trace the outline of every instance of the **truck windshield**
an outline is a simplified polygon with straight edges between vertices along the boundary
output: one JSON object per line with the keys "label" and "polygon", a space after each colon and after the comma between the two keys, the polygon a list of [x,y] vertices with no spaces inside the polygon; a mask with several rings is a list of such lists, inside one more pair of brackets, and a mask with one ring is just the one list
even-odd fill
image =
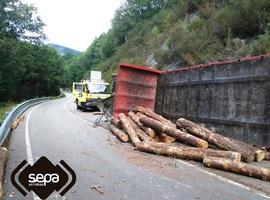
{"label": "truck windshield", "polygon": [[109,85],[105,84],[99,84],[89,83],[87,84],[89,93],[109,93]]}

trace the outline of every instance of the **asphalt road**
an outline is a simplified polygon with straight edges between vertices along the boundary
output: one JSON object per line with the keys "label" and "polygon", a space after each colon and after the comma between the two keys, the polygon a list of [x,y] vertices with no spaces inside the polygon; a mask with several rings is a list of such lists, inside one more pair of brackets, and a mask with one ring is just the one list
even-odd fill
{"label": "asphalt road", "polygon": [[[266,194],[231,180],[204,170],[203,168],[183,161],[155,156],[151,156],[138,152],[134,151],[130,144],[121,145],[106,129],[99,127],[95,128],[91,125],[97,117],[90,113],[85,113],[77,111],[70,95],[65,98],[56,100],[36,106],[28,110],[25,114],[25,119],[12,134],[10,141],[9,159],[6,170],[4,190],[4,200],[11,199],[37,199],[31,192],[24,198],[11,183],[10,178],[11,173],[18,164],[24,159],[28,160],[32,158],[34,162],[42,156],[47,156],[55,165],[61,160],[66,161],[76,173],[77,179],[75,186],[62,198],[56,193],[52,194],[49,199],[93,200],[98,199],[201,199],[209,200],[224,199],[236,200],[245,199],[255,200],[260,199],[270,199]],[[261,184],[267,184],[260,180],[254,180]],[[100,188],[100,190],[93,189]]]}

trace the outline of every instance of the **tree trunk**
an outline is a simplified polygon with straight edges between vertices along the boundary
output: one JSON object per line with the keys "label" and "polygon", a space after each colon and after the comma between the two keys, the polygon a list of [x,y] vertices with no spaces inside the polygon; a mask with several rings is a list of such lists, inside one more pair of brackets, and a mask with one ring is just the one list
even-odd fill
{"label": "tree trunk", "polygon": [[162,124],[162,123],[156,120],[152,119],[148,117],[144,117],[139,120],[143,123],[143,124],[152,128],[156,130],[161,133],[164,133],[174,138],[179,141],[190,145],[193,146],[201,148],[206,148],[208,147],[208,143],[205,141],[201,139],[189,134],[185,132],[183,132],[166,124]]}
{"label": "tree trunk", "polygon": [[189,133],[209,142],[211,144],[215,145],[220,148],[225,150],[234,151],[241,153],[242,157],[242,160],[249,163],[253,161],[255,157],[255,153],[251,150],[245,147],[245,148],[241,145],[237,144],[230,139],[226,137],[219,134],[213,132],[204,127],[197,124],[191,121],[181,118],[177,120],[176,124],[178,128],[182,128],[186,129]]}
{"label": "tree trunk", "polygon": [[207,149],[198,148],[188,147],[173,146],[168,144],[163,143],[151,142],[144,142],[137,144],[137,148],[141,151],[151,153],[179,158],[182,159],[187,159],[191,160],[200,161],[202,162],[204,157],[207,156],[213,156],[225,158],[230,159],[236,162],[240,162],[241,158],[241,154],[237,152],[223,151],[219,150]]}
{"label": "tree trunk", "polygon": [[139,120],[140,117],[131,111],[128,113],[128,114],[131,119],[145,132],[151,137],[154,138],[156,134],[156,132],[151,128],[144,126]]}
{"label": "tree trunk", "polygon": [[118,128],[119,129],[123,129],[122,124],[120,120],[116,121],[113,117],[110,121],[111,123],[112,124]]}
{"label": "tree trunk", "polygon": [[229,151],[220,150],[210,149],[203,149],[203,151],[206,155],[205,156],[217,157],[221,158],[225,158],[235,162],[241,162],[241,154],[239,152]]}
{"label": "tree trunk", "polygon": [[204,165],[204,166],[212,168],[219,169],[226,171],[233,172],[239,174],[241,174],[247,176],[258,178],[266,181],[270,181],[270,169],[268,168],[262,168],[239,162],[234,162],[230,160],[222,158],[210,157],[206,156],[203,161]]}
{"label": "tree trunk", "polygon": [[119,116],[119,118],[122,123],[123,127],[126,131],[130,138],[134,146],[137,146],[137,142],[138,143],[140,142],[140,138],[139,140],[138,136],[131,123],[131,120],[126,116],[124,115],[126,114],[120,113]]}
{"label": "tree trunk", "polygon": [[[149,131],[155,134],[151,134],[154,135],[154,139],[158,142],[171,143],[175,142],[175,138],[172,137],[167,135],[164,133],[158,133],[153,129],[149,127],[146,128],[151,130]],[[137,115],[139,119],[143,117],[148,117],[140,112],[137,112]],[[145,125],[142,126],[146,127]]]}
{"label": "tree trunk", "polygon": [[129,138],[127,134],[125,134],[122,130],[118,129],[115,125],[111,124],[110,127],[111,132],[116,136],[123,142],[128,142]]}
{"label": "tree trunk", "polygon": [[170,144],[174,142],[175,142],[175,138],[174,138],[163,133],[156,135],[154,138],[156,142],[160,142]]}
{"label": "tree trunk", "polygon": [[[153,129],[149,127],[143,125],[147,130],[146,131],[149,136],[153,138],[157,135],[156,131]],[[141,113],[142,112],[137,112],[136,115],[138,118],[139,120],[141,117],[145,117],[147,116]]]}
{"label": "tree trunk", "polygon": [[166,119],[160,115],[147,108],[144,108],[140,106],[137,106],[135,110],[144,114],[158,121],[173,127],[175,127],[177,126],[170,121]]}
{"label": "tree trunk", "polygon": [[140,128],[131,118],[127,117],[130,121],[131,126],[132,126],[136,133],[139,138],[143,141],[152,141],[153,139],[142,130]]}
{"label": "tree trunk", "polygon": [[255,161],[259,162],[260,161],[264,160],[265,156],[265,152],[261,150],[257,149],[258,150],[254,150],[255,154]]}
{"label": "tree trunk", "polygon": [[17,128],[21,121],[22,122],[23,122],[25,117],[25,115],[22,115],[20,116],[16,119],[15,119],[11,125],[11,129],[13,130]]}
{"label": "tree trunk", "polygon": [[248,149],[246,150],[251,151],[255,154],[255,158],[254,160],[258,162],[264,160],[265,156],[265,151],[262,150],[249,144],[243,142],[232,138],[230,138],[231,141],[237,145],[242,147],[244,149]]}
{"label": "tree trunk", "polygon": [[4,174],[6,162],[8,158],[8,150],[6,148],[2,147],[0,147],[0,199],[2,199],[3,195],[3,190]]}

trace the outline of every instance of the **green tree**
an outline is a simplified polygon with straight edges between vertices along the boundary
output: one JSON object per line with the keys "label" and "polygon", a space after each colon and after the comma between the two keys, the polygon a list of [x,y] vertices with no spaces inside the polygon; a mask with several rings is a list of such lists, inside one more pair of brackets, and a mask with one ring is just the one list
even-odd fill
{"label": "green tree", "polygon": [[43,32],[43,28],[44,24],[41,20],[36,14],[36,8],[32,5],[25,4],[18,0],[4,0],[0,2],[0,37],[9,37],[31,42],[38,43],[46,37]]}
{"label": "green tree", "polygon": [[34,97],[42,96],[57,95],[59,92],[59,87],[63,86],[63,76],[64,72],[63,63],[63,59],[52,49],[42,43],[42,41],[45,37],[42,31],[44,24],[36,14],[36,10],[33,6],[21,3],[19,0],[5,0],[0,2],[0,101],[6,101],[13,100],[17,101]]}

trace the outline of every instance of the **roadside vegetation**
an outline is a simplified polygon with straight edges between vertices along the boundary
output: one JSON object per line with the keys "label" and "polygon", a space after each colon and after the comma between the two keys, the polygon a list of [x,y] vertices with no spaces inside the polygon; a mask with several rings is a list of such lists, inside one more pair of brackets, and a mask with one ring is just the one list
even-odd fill
{"label": "roadside vegetation", "polygon": [[[43,43],[45,38],[43,31],[44,24],[37,15],[35,6],[25,4],[18,0],[5,0],[0,2],[0,102],[19,101],[35,97],[57,95],[59,94],[59,88],[63,85],[64,61],[54,50]],[[6,106],[2,108],[3,102],[0,106],[1,110],[5,110]]]}
{"label": "roadside vegetation", "polygon": [[11,111],[12,109],[16,104],[12,102],[7,102],[9,103],[1,103],[0,106],[0,125],[1,123],[4,119],[5,115],[5,113]]}
{"label": "roadside vegetation", "polygon": [[88,77],[90,70],[102,70],[106,81],[111,81],[111,74],[115,72],[119,62],[126,62],[148,66],[152,66],[159,69],[175,68],[187,65],[192,65],[212,61],[230,59],[250,55],[262,54],[270,52],[270,0],[165,0],[126,0],[123,4],[116,12],[113,20],[111,29],[106,33],[101,34],[89,47],[86,52],[78,56],[69,59],[66,63],[67,75],[67,84],[71,84],[72,81]]}
{"label": "roadside vegetation", "polygon": [[37,15],[35,7],[22,3],[18,0],[0,1],[0,102],[19,101],[41,96],[55,96],[59,94],[59,87],[71,87],[72,82],[87,78],[91,70],[101,70],[105,79],[110,82],[112,74],[116,72],[119,62],[125,62],[163,69],[168,69],[212,61],[230,59],[248,55],[264,54],[270,52],[270,0],[139,0],[126,0],[116,12],[112,22],[111,29],[96,38],[84,53],[77,55],[68,54],[61,56],[53,49],[44,44],[45,36],[43,32],[44,24]]}

